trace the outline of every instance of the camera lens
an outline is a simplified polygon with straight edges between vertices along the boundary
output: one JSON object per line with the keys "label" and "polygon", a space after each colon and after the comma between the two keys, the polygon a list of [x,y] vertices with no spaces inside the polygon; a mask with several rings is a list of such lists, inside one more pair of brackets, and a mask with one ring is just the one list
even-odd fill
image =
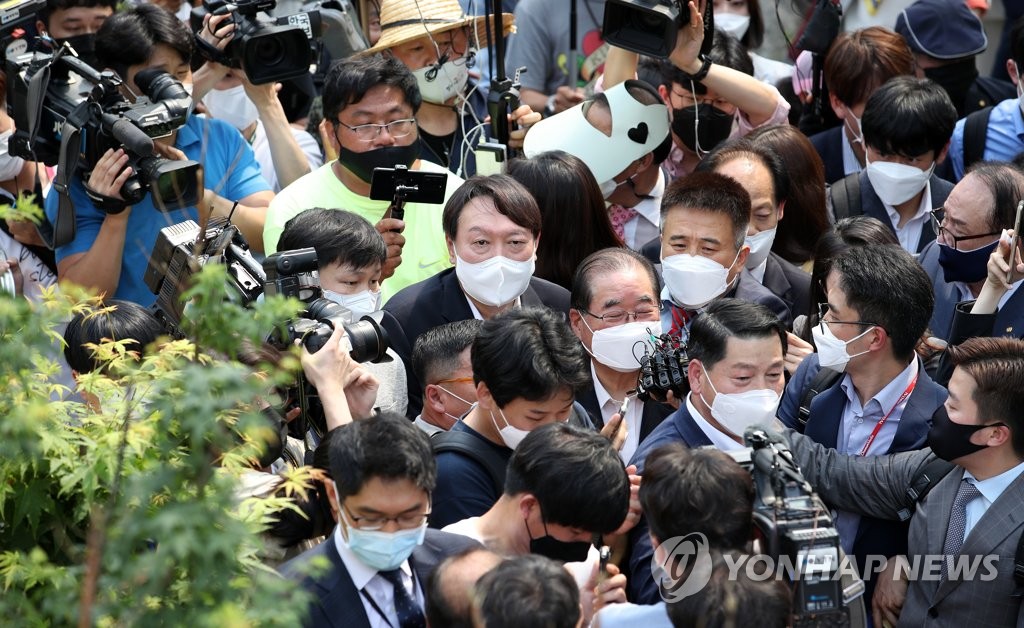
{"label": "camera lens", "polygon": [[356,362],[378,362],[384,359],[389,345],[389,338],[387,333],[371,316],[364,316],[360,321],[354,324],[344,326],[352,348],[350,354]]}
{"label": "camera lens", "polygon": [[250,45],[254,46],[253,60],[258,64],[262,66],[272,67],[281,64],[284,60],[284,56],[285,48],[279,40],[273,37],[261,37],[252,41]]}

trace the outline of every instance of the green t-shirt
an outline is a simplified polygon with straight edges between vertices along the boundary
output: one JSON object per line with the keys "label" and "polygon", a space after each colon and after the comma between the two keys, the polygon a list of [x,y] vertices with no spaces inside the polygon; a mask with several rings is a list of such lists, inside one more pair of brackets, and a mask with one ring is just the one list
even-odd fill
{"label": "green t-shirt", "polygon": [[[266,255],[276,252],[278,240],[288,220],[305,210],[318,207],[350,211],[375,224],[382,218],[390,203],[386,201],[376,201],[353,193],[337,177],[332,169],[333,163],[328,163],[296,181],[277,194],[268,208],[263,236]],[[406,243],[402,252],[402,261],[394,275],[382,283],[383,302],[401,289],[430,277],[451,266],[442,224],[443,205],[428,205],[417,203],[407,203],[404,214]],[[446,172],[448,176],[445,197],[445,202],[463,182],[461,178],[438,165],[421,160],[419,170],[430,172]]]}

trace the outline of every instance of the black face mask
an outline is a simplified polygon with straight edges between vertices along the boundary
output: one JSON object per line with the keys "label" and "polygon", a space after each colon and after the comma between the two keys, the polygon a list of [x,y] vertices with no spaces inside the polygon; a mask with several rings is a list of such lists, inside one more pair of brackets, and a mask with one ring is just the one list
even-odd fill
{"label": "black face mask", "polygon": [[97,68],[97,60],[95,54],[95,33],[85,33],[65,38],[55,39],[57,47],[66,42],[74,49],[80,59],[94,68]]}
{"label": "black face mask", "polygon": [[530,537],[530,553],[537,554],[562,563],[569,562],[581,562],[586,560],[592,543],[587,542],[565,542],[557,540],[548,533],[545,521],[545,535],[535,539],[530,531],[529,526],[524,518],[524,524]]}
{"label": "black face mask", "polygon": [[[700,152],[705,153],[710,151],[719,144],[727,139],[731,134],[735,115],[726,113],[707,103],[701,103],[694,107],[688,107],[673,110],[672,130],[691,151],[698,152],[698,139]],[[697,124],[697,128],[695,133],[695,120]]]}
{"label": "black face mask", "polygon": [[419,156],[419,146],[414,143],[406,146],[387,146],[364,152],[354,152],[339,144],[339,162],[364,182],[370,183],[375,168],[393,168],[397,165],[411,166]]}
{"label": "black face mask", "polygon": [[981,425],[966,425],[952,422],[944,406],[940,406],[932,416],[932,425],[927,436],[927,444],[939,458],[951,462],[986,448],[988,446],[975,444],[970,441],[972,435],[983,428],[1004,425],[1000,422]]}
{"label": "black face mask", "polygon": [[926,77],[935,81],[947,92],[958,112],[962,117],[967,93],[978,76],[975,61],[973,57],[962,61],[942,66],[925,69],[924,73]]}

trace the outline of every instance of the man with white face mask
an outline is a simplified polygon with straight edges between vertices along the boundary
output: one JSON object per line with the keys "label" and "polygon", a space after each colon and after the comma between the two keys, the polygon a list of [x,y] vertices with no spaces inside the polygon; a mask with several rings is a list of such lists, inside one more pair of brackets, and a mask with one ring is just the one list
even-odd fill
{"label": "man with white face mask", "polygon": [[485,322],[472,346],[471,357],[477,400],[469,412],[446,433],[436,435],[433,440],[438,469],[438,479],[430,522],[431,526],[440,528],[455,522],[484,514],[498,501],[504,490],[506,469],[513,452],[530,432],[544,425],[568,421],[578,426],[594,429],[585,410],[574,402],[575,396],[589,384],[584,351],[560,315],[539,307],[512,310]]}
{"label": "man with white face mask", "polygon": [[[411,0],[383,0],[380,4],[381,38],[365,54],[383,53],[400,61],[415,75],[423,100],[423,104],[415,116],[420,130],[418,145],[421,158],[440,164],[455,173],[467,177],[476,174],[474,151],[478,143],[486,140],[483,132],[471,132],[487,115],[486,99],[476,89],[467,93],[467,85],[478,48],[489,46],[487,26],[493,27],[493,17],[466,16],[457,0],[438,0],[428,3]],[[523,125],[510,133],[510,147],[520,148],[528,127],[542,118],[525,103],[511,113],[511,121]],[[513,15],[502,14],[504,36],[512,33]]]}
{"label": "man with white face mask", "polygon": [[931,210],[944,204],[954,185],[934,174],[936,167],[944,161],[957,116],[955,107],[944,89],[932,80],[912,77],[895,77],[887,82],[868,99],[861,122],[867,166],[862,172],[850,175],[832,185],[829,191],[834,220],[856,215],[869,215],[890,226],[903,248],[913,254],[919,253],[936,235],[927,225]]}
{"label": "man with white face mask", "polygon": [[656,256],[659,244],[664,286],[661,296],[664,306],[661,316],[663,330],[685,338],[690,324],[702,309],[719,297],[732,297],[767,306],[788,328],[792,324],[792,315],[788,306],[755,279],[745,267],[750,249],[745,243],[750,217],[750,195],[732,178],[712,172],[696,172],[686,177],[672,182],[667,189],[662,203],[661,240],[645,246],[644,251],[649,260]]}
{"label": "man with white face mask", "polygon": [[[946,400],[946,390],[929,377],[914,350],[926,329],[934,301],[929,278],[911,255],[893,244],[853,248],[835,257],[826,280],[827,304],[822,304],[821,323],[812,330],[818,353],[807,357],[790,380],[778,417],[788,426],[799,430],[816,441],[850,455],[871,456],[923,448],[933,412]],[[860,560],[869,554],[890,556],[906,552],[907,527],[903,524],[864,518],[840,511],[835,522],[845,551]],[[810,402],[809,413],[801,414],[808,388],[820,391]],[[869,595],[873,587],[873,579],[868,579]]]}
{"label": "man with white face mask", "polygon": [[731,177],[745,188],[751,199],[750,218],[745,243],[751,249],[745,265],[755,279],[785,302],[791,312],[807,312],[810,304],[810,275],[781,257],[772,251],[779,222],[783,217],[789,190],[789,181],[779,156],[769,149],[756,145],[744,138],[737,138],[726,143],[704,160],[698,169],[706,169]]}
{"label": "man with white face mask", "polygon": [[449,430],[477,401],[476,388],[473,381],[471,358],[471,346],[483,323],[476,318],[444,324],[427,331],[418,338],[413,348],[412,369],[415,376],[423,385],[423,405],[421,413],[414,420],[414,424],[431,436]]}
{"label": "man with white face mask", "polygon": [[592,387],[580,393],[579,400],[597,426],[604,427],[619,412],[624,401],[628,399],[626,414],[622,419],[626,424],[626,438],[618,454],[627,463],[642,440],[672,412],[671,406],[653,401],[645,402],[636,397],[635,390],[639,374],[639,356],[643,356],[645,344],[650,351],[651,336],[661,336],[660,305],[656,272],[648,260],[629,249],[608,248],[592,254],[581,263],[574,278],[569,318],[572,329],[591,358],[590,365]]}
{"label": "man with white face mask", "polygon": [[[744,449],[742,433],[750,425],[774,421],[780,397],[785,385],[784,360],[787,349],[786,331],[778,318],[766,307],[733,299],[718,299],[693,323],[687,351],[690,359],[687,370],[690,392],[681,406],[650,434],[637,450],[630,463],[642,469],[649,454],[668,443],[681,443],[692,448],[712,446],[725,451]],[[633,549],[630,559],[630,600],[639,604],[652,604],[659,601],[658,588],[651,574],[652,549],[647,520],[642,520],[629,534]]]}
{"label": "man with white face mask", "polygon": [[[442,217],[450,261],[455,266],[400,291],[385,303],[384,309],[396,317],[412,345],[424,331],[445,323],[473,318],[488,320],[503,312],[519,307],[547,307],[563,316],[569,310],[569,292],[560,286],[533,276],[536,249],[540,240],[541,216],[535,200],[521,184],[504,174],[488,177],[474,176],[457,190],[446,205]],[[415,403],[411,398],[409,412],[414,417],[419,410],[418,396]],[[420,391],[422,382],[417,382],[415,388]]]}
{"label": "man with white face mask", "polygon": [[[386,258],[386,247],[381,236],[368,221],[353,213],[338,209],[314,208],[301,213],[287,222],[279,242],[280,250],[285,251],[313,247],[317,254],[319,279],[324,297],[348,309],[354,322],[369,314],[380,311],[381,299],[380,283],[382,266]],[[407,380],[405,363],[400,359],[400,354],[408,355],[408,344],[397,321],[385,312],[379,324],[387,331],[390,346],[387,353],[391,360],[377,363],[365,363],[360,365],[380,382],[375,406],[382,411],[406,413],[410,391]]]}

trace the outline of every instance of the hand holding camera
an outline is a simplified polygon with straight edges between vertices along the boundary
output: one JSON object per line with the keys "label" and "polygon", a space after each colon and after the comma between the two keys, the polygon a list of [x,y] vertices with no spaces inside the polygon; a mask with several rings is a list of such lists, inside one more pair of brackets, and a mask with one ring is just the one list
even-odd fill
{"label": "hand holding camera", "polygon": [[707,0],[700,0],[699,8],[692,0],[688,4],[689,16],[689,23],[685,26],[678,28],[676,38],[676,45],[669,57],[670,61],[677,67],[687,74],[697,74],[701,69],[702,62],[699,58],[705,35],[703,15],[707,6]]}

